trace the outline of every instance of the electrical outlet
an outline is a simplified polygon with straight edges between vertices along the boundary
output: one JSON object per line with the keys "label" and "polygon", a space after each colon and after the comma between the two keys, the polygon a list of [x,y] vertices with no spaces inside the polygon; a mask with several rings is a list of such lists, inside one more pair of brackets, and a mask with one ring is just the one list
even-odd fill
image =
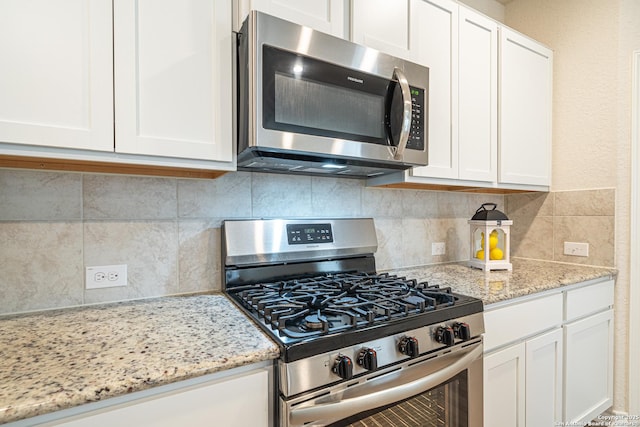
{"label": "electrical outlet", "polygon": [[85,289],[93,289],[114,287],[127,286],[127,264],[122,265],[118,265],[96,266],[86,267],[86,274]]}
{"label": "electrical outlet", "polygon": [[436,256],[441,255],[445,255],[446,253],[446,246],[445,242],[435,242],[433,243],[432,244],[432,255]]}
{"label": "electrical outlet", "polygon": [[589,257],[589,243],[568,242],[564,242],[564,254],[567,255],[572,256]]}

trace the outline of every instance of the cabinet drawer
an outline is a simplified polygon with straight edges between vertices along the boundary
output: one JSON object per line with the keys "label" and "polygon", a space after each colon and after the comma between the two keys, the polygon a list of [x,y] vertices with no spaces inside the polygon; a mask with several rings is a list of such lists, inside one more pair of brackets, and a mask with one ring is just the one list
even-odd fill
{"label": "cabinet drawer", "polygon": [[527,337],[562,324],[563,304],[563,295],[559,293],[498,308],[494,310],[489,310],[484,313],[485,326],[484,347],[486,352],[498,347],[521,340]]}
{"label": "cabinet drawer", "polygon": [[607,309],[613,305],[614,299],[614,281],[610,280],[605,282],[587,286],[572,290],[566,292],[566,301],[565,320],[568,321],[593,313]]}

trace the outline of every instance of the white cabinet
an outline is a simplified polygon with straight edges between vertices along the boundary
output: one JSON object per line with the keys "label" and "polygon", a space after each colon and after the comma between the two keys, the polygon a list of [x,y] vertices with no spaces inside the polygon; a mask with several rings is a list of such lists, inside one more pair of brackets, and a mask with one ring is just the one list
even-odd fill
{"label": "white cabinet", "polygon": [[173,427],[178,426],[201,427],[209,426],[244,427],[248,426],[265,427],[270,426],[269,393],[269,371],[265,369],[258,369],[219,380],[211,380],[198,385],[185,388],[179,388],[174,391],[145,398],[135,399],[125,403],[113,405],[83,414],[37,425],[42,426],[81,427],[89,426],[96,427],[130,426],[149,427]]}
{"label": "white cabinet", "polygon": [[532,426],[551,426],[562,420],[562,321],[563,297],[561,292],[550,295],[528,299],[523,302],[512,303],[495,309],[488,308],[485,314],[486,332],[485,336],[484,383],[485,394],[484,425],[491,426],[517,427]]}
{"label": "white cabinet", "polygon": [[565,355],[565,393],[564,400],[565,422],[586,424],[613,404],[613,310],[609,307],[613,306],[613,280],[600,285],[594,285],[568,292],[567,297],[566,323],[564,327]]}
{"label": "white cabinet", "polygon": [[348,0],[234,0],[234,31],[238,31],[250,10],[258,10],[277,17],[338,37],[347,39],[349,35],[348,14]]}
{"label": "white cabinet", "polygon": [[458,4],[449,0],[407,0],[390,2],[383,0],[353,0],[352,38],[355,42],[429,67],[428,149],[429,153],[429,166],[412,169],[413,176],[423,177],[457,178],[458,172],[457,102],[458,44]]}
{"label": "white cabinet", "polygon": [[498,65],[498,26],[496,22],[464,7],[460,7],[459,26],[459,68],[458,97],[459,101],[458,118],[458,165],[459,169],[458,178],[464,180],[483,181],[488,183],[497,182],[497,159],[498,131],[497,123]]}
{"label": "white cabinet", "polygon": [[526,297],[487,307],[485,313],[484,402],[484,426],[529,427],[550,426],[559,424],[584,425],[612,405],[613,351],[613,279],[599,282],[574,285],[545,296]]}
{"label": "white cabinet", "polygon": [[0,113],[0,143],[22,144],[94,150],[113,151],[113,122],[112,29],[111,0],[84,1],[80,0],[5,0],[0,3]]}
{"label": "white cabinet", "polygon": [[552,51],[533,41],[507,28],[500,28],[500,94],[499,181],[508,184],[526,184],[546,186],[550,185],[551,167]]}
{"label": "white cabinet", "polygon": [[232,61],[231,6],[229,2],[206,0],[142,0],[135,2],[127,0],[114,0],[114,21],[118,24],[114,29],[115,59],[115,82],[116,152],[209,160],[232,161]]}
{"label": "white cabinet", "polygon": [[163,173],[162,167],[170,167],[173,171],[206,170],[233,170],[232,63],[233,36],[231,31],[232,7],[229,2],[213,0],[97,0],[93,1],[67,0],[0,1],[0,57],[8,66],[0,69],[0,161],[10,166],[27,158],[45,159],[42,164],[53,169],[112,171],[123,173]]}

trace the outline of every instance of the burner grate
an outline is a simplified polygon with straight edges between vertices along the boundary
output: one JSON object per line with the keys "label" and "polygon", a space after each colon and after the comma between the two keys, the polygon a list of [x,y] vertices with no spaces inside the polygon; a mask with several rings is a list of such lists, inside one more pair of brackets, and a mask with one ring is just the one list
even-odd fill
{"label": "burner grate", "polygon": [[252,285],[237,291],[236,295],[243,304],[274,330],[278,330],[281,335],[293,338],[305,338],[389,321],[454,305],[456,300],[450,288],[443,288],[403,277],[388,274],[346,273],[334,273],[310,277]]}

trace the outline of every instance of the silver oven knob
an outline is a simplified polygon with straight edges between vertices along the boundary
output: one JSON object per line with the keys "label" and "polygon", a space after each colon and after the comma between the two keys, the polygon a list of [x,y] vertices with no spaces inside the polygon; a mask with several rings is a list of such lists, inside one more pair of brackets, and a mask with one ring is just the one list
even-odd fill
{"label": "silver oven knob", "polygon": [[401,353],[410,357],[416,357],[420,354],[419,351],[418,340],[414,337],[410,337],[406,336],[401,339],[399,343],[398,348]]}

